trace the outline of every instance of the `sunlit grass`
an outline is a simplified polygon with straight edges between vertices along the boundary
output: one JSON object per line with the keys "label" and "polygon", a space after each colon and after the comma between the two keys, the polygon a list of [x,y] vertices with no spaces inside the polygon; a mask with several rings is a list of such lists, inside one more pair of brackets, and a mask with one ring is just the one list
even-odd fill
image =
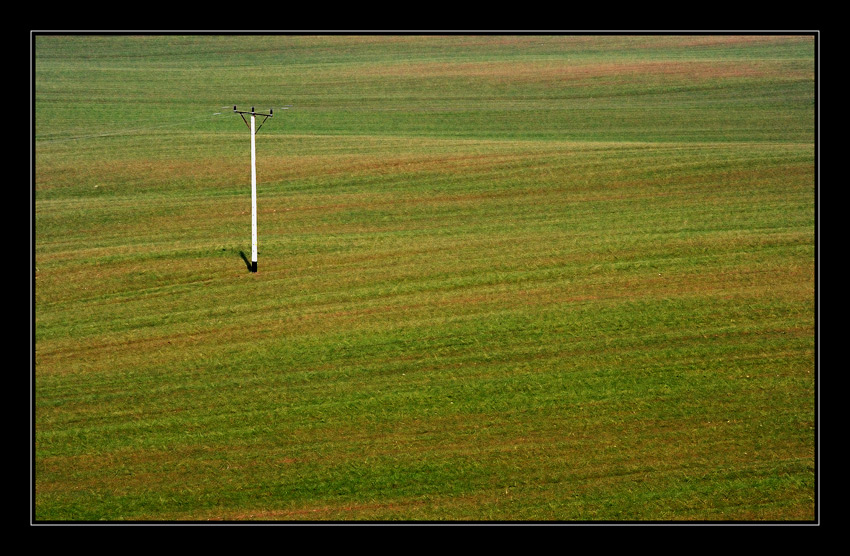
{"label": "sunlit grass", "polygon": [[[35,518],[39,520],[811,520],[814,515],[814,142],[811,38],[660,37],[74,37],[39,37],[36,42],[35,315]],[[231,103],[289,105],[293,109],[278,112],[258,136],[259,273],[248,273],[243,257],[250,250],[249,135],[242,121],[218,109]],[[109,110],[123,99],[132,101],[126,113]],[[71,109],[80,100],[93,110]]]}

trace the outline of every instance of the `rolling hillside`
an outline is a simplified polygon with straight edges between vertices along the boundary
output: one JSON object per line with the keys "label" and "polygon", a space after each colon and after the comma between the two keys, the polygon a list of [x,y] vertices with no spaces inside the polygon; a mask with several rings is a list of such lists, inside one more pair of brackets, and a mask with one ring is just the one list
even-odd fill
{"label": "rolling hillside", "polygon": [[[676,521],[680,520],[810,522],[816,518],[816,217],[815,36],[700,35],[211,36],[41,35],[34,36],[32,379],[34,521]],[[276,110],[257,135],[259,272],[250,274],[250,138],[233,105]]]}

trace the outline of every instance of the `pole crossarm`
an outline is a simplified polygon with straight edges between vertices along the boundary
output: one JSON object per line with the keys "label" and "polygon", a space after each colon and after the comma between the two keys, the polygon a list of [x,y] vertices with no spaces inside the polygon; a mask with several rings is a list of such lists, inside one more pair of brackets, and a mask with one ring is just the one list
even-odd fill
{"label": "pole crossarm", "polygon": [[243,120],[250,129],[250,125],[245,118],[245,114],[249,114],[252,116],[263,116],[264,118],[254,132],[256,134],[269,117],[273,117],[273,109],[270,109],[268,113],[256,112],[253,106],[250,111],[246,111],[238,110],[236,105],[234,105],[233,108],[234,113],[240,114]]}

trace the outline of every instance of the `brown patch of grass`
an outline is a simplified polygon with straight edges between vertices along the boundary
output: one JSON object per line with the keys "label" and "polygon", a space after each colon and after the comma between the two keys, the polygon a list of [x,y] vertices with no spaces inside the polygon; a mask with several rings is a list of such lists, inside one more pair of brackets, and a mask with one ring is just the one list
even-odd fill
{"label": "brown patch of grass", "polygon": [[[110,159],[89,163],[85,161],[77,161],[39,166],[36,171],[36,191],[42,192],[64,187],[78,186],[108,187],[113,188],[127,185],[152,184],[160,186],[177,182],[202,183],[223,183],[229,185],[246,173],[244,162],[231,160],[224,158],[210,158],[191,161],[182,160],[147,159]],[[232,180],[222,180],[222,176],[234,176]]]}
{"label": "brown patch of grass", "polygon": [[472,62],[422,62],[368,67],[358,74],[377,78],[415,76],[420,79],[449,78],[453,79],[478,80],[499,84],[515,83],[520,84],[590,84],[593,80],[601,78],[615,78],[622,82],[673,80],[692,82],[737,78],[813,78],[812,72],[803,70],[789,71],[787,63],[780,61],[766,61],[752,62],[744,60],[675,60],[649,61],[598,62],[540,61]]}

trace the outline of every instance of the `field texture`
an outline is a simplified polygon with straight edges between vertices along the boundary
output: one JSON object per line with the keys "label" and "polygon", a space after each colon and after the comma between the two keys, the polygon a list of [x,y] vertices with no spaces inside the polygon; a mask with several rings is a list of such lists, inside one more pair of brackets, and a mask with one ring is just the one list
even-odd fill
{"label": "field texture", "polygon": [[[259,520],[369,521],[813,521],[816,517],[815,37],[811,36],[38,36],[34,37],[33,521]],[[276,110],[257,135],[259,273],[249,273],[244,258],[251,253],[250,135],[232,105]]]}

